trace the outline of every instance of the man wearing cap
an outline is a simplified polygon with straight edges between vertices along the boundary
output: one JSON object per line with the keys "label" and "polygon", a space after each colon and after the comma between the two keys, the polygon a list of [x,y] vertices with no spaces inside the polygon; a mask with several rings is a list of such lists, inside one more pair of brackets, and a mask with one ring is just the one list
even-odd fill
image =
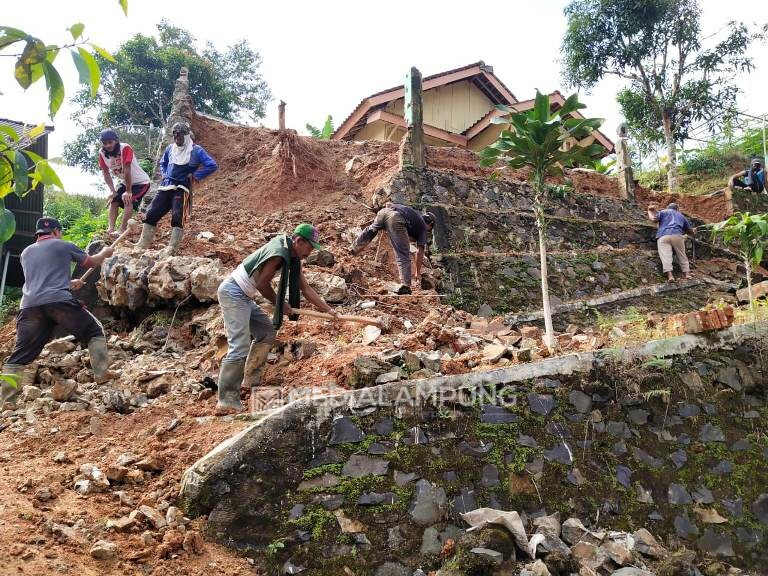
{"label": "man wearing cap", "polygon": [[[105,129],[100,133],[101,148],[98,155],[98,161],[103,175],[104,181],[111,192],[107,201],[109,208],[109,222],[107,233],[111,235],[117,235],[126,231],[127,223],[150,187],[150,178],[141,167],[136,159],[132,148],[129,144],[120,142],[117,133],[112,129]],[[116,221],[120,207],[124,212],[119,231],[115,231]],[[116,190],[113,180],[113,175],[121,179],[121,183]]]}
{"label": "man wearing cap", "polygon": [[658,228],[656,236],[658,252],[663,266],[663,271],[667,276],[668,282],[675,282],[673,271],[673,253],[677,257],[684,279],[690,279],[690,265],[686,254],[684,234],[688,233],[693,234],[693,229],[688,221],[679,210],[677,203],[670,203],[665,210],[658,211],[658,206],[654,204],[648,205],[648,217],[651,221],[658,222]]}
{"label": "man wearing cap", "polygon": [[435,218],[431,212],[422,213],[408,206],[400,204],[389,204],[378,212],[373,223],[369,226],[358,236],[351,250],[353,254],[359,254],[376,236],[382,229],[386,229],[391,244],[394,251],[401,285],[398,290],[398,294],[411,294],[411,266],[410,245],[411,241],[415,241],[417,246],[416,265],[416,279],[421,279],[424,254],[428,239],[428,234],[433,229]]}
{"label": "man wearing cap", "polygon": [[189,126],[182,122],[176,122],[172,128],[174,142],[166,148],[160,162],[160,166],[163,179],[147,211],[140,240],[136,246],[148,249],[154,238],[158,221],[170,211],[171,215],[171,235],[167,250],[167,255],[173,255],[181,242],[183,234],[183,226],[191,211],[191,195],[193,183],[202,180],[217,170],[218,165],[202,147],[193,143]]}
{"label": "man wearing cap", "polygon": [[757,194],[766,190],[766,176],[765,171],[759,158],[754,158],[751,162],[750,167],[743,171],[735,174],[730,178],[729,183],[730,188],[750,189]]}
{"label": "man wearing cap", "polygon": [[[218,287],[218,299],[222,313],[228,344],[228,351],[221,363],[218,386],[217,414],[221,415],[241,411],[240,387],[252,389],[260,384],[268,355],[284,316],[292,314],[292,306],[299,306],[300,291],[309,302],[323,312],[335,314],[333,310],[307,282],[302,271],[301,261],[309,255],[313,249],[321,249],[316,228],[306,222],[296,227],[292,235],[286,233],[277,235],[262,247],[248,256]],[[252,300],[260,294],[275,306],[272,319]],[[279,272],[280,276],[277,294],[273,289],[271,281]]]}
{"label": "man wearing cap", "polygon": [[[25,279],[19,313],[17,317],[17,331],[15,348],[3,368],[3,374],[15,375],[18,383],[22,380],[26,366],[35,360],[50,339],[54,329],[61,326],[82,344],[88,347],[95,382],[102,383],[114,377],[113,373],[108,370],[108,357],[105,333],[101,323],[77,301],[70,290],[82,287],[82,282],[71,279],[71,263],[75,262],[86,268],[100,266],[102,262],[113,254],[113,248],[107,246],[97,254],[90,256],[74,244],[61,239],[62,233],[61,225],[56,219],[44,217],[37,221],[36,242],[22,251],[21,262]],[[22,387],[14,387],[2,382],[2,401],[12,399]]]}

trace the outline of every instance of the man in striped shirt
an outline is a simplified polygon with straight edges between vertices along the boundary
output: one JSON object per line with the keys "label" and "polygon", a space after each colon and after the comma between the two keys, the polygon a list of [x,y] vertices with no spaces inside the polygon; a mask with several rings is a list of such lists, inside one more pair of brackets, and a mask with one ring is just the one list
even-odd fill
{"label": "man in striped shirt", "polygon": [[[150,187],[150,178],[138,163],[131,145],[120,142],[117,133],[111,129],[105,129],[100,136],[102,146],[99,152],[98,161],[106,184],[110,191],[107,201],[109,208],[109,225],[106,233],[117,236],[126,230],[128,221]],[[115,231],[115,226],[120,207],[124,212],[119,231]],[[113,175],[123,181],[116,190],[113,179]]]}

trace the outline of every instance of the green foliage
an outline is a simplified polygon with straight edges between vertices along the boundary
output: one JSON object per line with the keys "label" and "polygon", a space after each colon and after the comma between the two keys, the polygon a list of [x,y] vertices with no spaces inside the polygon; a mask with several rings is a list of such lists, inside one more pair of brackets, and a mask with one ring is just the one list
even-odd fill
{"label": "green foliage", "polygon": [[765,250],[768,245],[768,214],[754,214],[737,212],[728,219],[724,221],[710,225],[713,239],[721,238],[725,244],[737,244],[740,257],[744,260],[746,271],[746,278],[749,291],[749,297],[753,320],[757,319],[757,311],[752,294],[752,286],[751,273],[753,268],[761,264]]}
{"label": "green foliage", "polygon": [[[753,70],[753,60],[745,54],[752,42],[763,39],[768,26],[757,33],[752,32],[743,23],[730,22],[716,41],[703,37],[700,26],[700,10],[697,0],[571,0],[565,10],[567,29],[562,45],[564,57],[563,71],[568,84],[589,89],[606,76],[617,76],[630,84],[617,95],[629,129],[638,140],[647,143],[666,143],[671,167],[675,167],[676,145],[687,139],[695,123],[703,123],[711,128],[723,122],[723,113],[732,107],[740,90],[737,76]],[[676,186],[674,170],[670,170],[670,188]]]}
{"label": "green foliage", "polygon": [[0,325],[4,324],[18,312],[19,307],[22,294],[21,288],[6,286],[2,305],[0,305]]}
{"label": "green foliage", "polygon": [[[73,40],[72,44],[50,45],[20,29],[0,25],[0,52],[7,49],[16,50],[21,49],[21,53],[4,55],[17,57],[14,74],[17,83],[25,90],[44,76],[48,93],[49,112],[51,119],[55,116],[64,100],[65,90],[60,74],[54,63],[61,50],[68,49],[78,72],[80,83],[88,85],[91,94],[95,96],[99,86],[101,73],[94,56],[98,54],[107,60],[112,58],[108,52],[96,45],[87,41],[83,36],[85,25],[78,22],[68,28]],[[84,49],[84,45],[90,46],[91,51]]]}
{"label": "green foliage", "polygon": [[542,267],[542,297],[546,332],[545,341],[550,347],[554,345],[554,335],[549,304],[545,237],[546,219],[543,206],[543,196],[547,193],[546,176],[563,176],[563,167],[590,164],[603,153],[604,148],[598,144],[583,146],[578,144],[602,124],[602,120],[571,117],[572,114],[585,107],[578,99],[578,95],[574,94],[567,98],[560,109],[553,112],[548,95],[543,95],[537,90],[533,109],[522,112],[514,112],[502,104],[496,107],[506,115],[492,119],[494,123],[505,125],[497,141],[480,152],[481,166],[493,166],[500,161],[515,170],[526,166],[532,168],[532,181],[534,193],[533,204],[538,229]]}
{"label": "green foliage", "polygon": [[318,128],[308,123],[305,125],[307,130],[310,134],[313,137],[320,140],[329,140],[333,134],[334,130],[334,126],[331,114],[329,114],[326,119],[322,129],[318,129]]}
{"label": "green foliage", "polygon": [[59,191],[46,190],[44,197],[44,206],[43,210],[45,214],[59,220],[63,228],[63,238],[74,243],[84,249],[96,234],[105,229],[108,223],[108,214],[104,206],[103,198],[84,195],[74,195]]}
{"label": "green foliage", "polygon": [[589,166],[592,169],[601,174],[612,174],[615,170],[616,162],[616,158],[615,157],[611,158],[603,158],[594,160]]}
{"label": "green foliage", "polygon": [[175,82],[181,68],[186,66],[191,80],[189,90],[198,111],[230,120],[246,118],[257,121],[265,116],[265,106],[271,99],[270,91],[260,72],[262,60],[258,52],[252,49],[247,40],[237,41],[222,51],[209,42],[201,48],[190,32],[162,20],[157,26],[157,36],[137,34],[122,44],[114,54],[115,62],[109,62],[100,56],[96,58],[102,72],[102,90],[94,97],[88,89],[80,90],[73,99],[78,109],[72,117],[82,131],[75,139],[65,145],[63,157],[69,165],[78,166],[92,172],[97,172],[94,150],[99,131],[105,126],[136,125],[163,126],[170,113]]}

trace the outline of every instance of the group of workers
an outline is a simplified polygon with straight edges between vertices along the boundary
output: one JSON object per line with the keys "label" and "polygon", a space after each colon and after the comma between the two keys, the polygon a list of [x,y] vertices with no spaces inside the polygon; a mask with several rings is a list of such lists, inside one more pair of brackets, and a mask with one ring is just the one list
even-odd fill
{"label": "group of workers", "polygon": [[[218,296],[229,348],[220,365],[216,413],[221,415],[242,411],[241,388],[252,389],[260,384],[269,352],[285,316],[292,316],[302,295],[320,311],[337,316],[333,309],[308,283],[303,273],[301,262],[315,249],[320,249],[318,229],[304,222],[289,233],[279,234],[246,258],[218,287]],[[21,260],[25,281],[18,317],[15,348],[3,367],[1,407],[9,405],[21,390],[27,365],[35,361],[58,326],[88,348],[95,383],[103,383],[117,376],[109,368],[106,337],[103,326],[72,293],[84,285],[80,280],[71,278],[72,262],[83,268],[99,266],[115,252],[109,245],[91,256],[74,244],[62,239],[62,226],[55,218],[45,217],[38,220],[34,243],[22,251]],[[160,161],[161,183],[146,211],[138,248],[150,248],[159,220],[171,211],[171,238],[163,255],[174,255],[182,239],[184,224],[189,216],[194,185],[218,169],[216,162],[202,147],[194,143],[189,125],[177,122],[172,128],[173,141],[165,150]],[[114,129],[102,131],[98,158],[109,193],[109,235],[116,236],[126,231],[128,219],[136,212],[149,189],[150,178],[139,165],[130,144],[122,143]],[[390,204],[378,213],[373,223],[360,234],[350,251],[357,254],[383,230],[387,232],[394,252],[400,278],[399,294],[411,294],[411,240],[417,244],[416,278],[420,280],[428,235],[434,226],[435,216],[401,204]],[[275,307],[271,317],[253,300],[261,295]],[[120,208],[124,211],[120,228],[115,228]],[[277,292],[272,288],[272,281],[279,275]],[[113,176],[122,182],[115,188]]]}
{"label": "group of workers", "polygon": [[[270,350],[285,316],[292,316],[301,296],[321,311],[337,316],[332,308],[307,282],[300,263],[315,249],[321,249],[318,229],[304,222],[289,233],[279,234],[249,256],[218,286],[218,297],[228,343],[227,355],[221,361],[218,385],[217,415],[242,411],[241,390],[259,387]],[[44,217],[38,220],[34,243],[22,251],[21,260],[25,281],[17,322],[16,345],[2,372],[16,381],[15,386],[3,378],[2,401],[8,403],[20,390],[26,366],[37,358],[57,327],[62,328],[88,348],[95,382],[104,383],[116,375],[110,371],[104,327],[73,294],[83,283],[70,277],[73,262],[84,268],[99,266],[115,252],[109,246],[90,256],[77,246],[62,239],[62,227],[55,218]],[[138,247],[148,249],[154,239],[158,222],[171,212],[171,235],[165,256],[177,252],[192,205],[192,191],[196,183],[218,170],[217,162],[200,146],[195,143],[189,126],[181,121],[172,126],[173,142],[166,147],[160,162],[160,184],[146,211]],[[435,216],[401,204],[389,204],[378,212],[373,222],[358,236],[349,251],[357,255],[384,229],[393,249],[399,279],[398,294],[412,293],[411,242],[416,244],[415,270],[417,282],[421,277],[428,237],[435,224]],[[116,236],[126,231],[127,223],[149,191],[151,178],[140,166],[129,143],[121,143],[116,131],[108,128],[101,133],[98,159],[109,193],[109,235]],[[677,257],[684,279],[690,276],[690,265],[686,255],[684,235],[694,231],[675,203],[660,211],[654,204],[648,207],[648,218],[658,223],[657,244],[663,270],[670,282],[674,281],[673,255]],[[765,173],[758,159],[747,170],[732,177],[730,185],[764,190]],[[274,306],[271,317],[253,300],[260,295]],[[124,211],[120,228],[115,228],[120,208]],[[279,274],[278,291],[273,290],[272,282]],[[116,189],[113,176],[122,181]]]}

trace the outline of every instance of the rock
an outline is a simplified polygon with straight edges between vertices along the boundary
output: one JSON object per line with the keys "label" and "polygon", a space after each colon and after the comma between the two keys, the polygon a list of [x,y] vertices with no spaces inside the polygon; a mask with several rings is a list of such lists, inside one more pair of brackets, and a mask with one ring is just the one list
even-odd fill
{"label": "rock", "polygon": [[54,463],[70,463],[71,461],[65,451],[59,451],[54,454],[53,459]]}
{"label": "rock", "polygon": [[89,552],[92,557],[97,560],[103,560],[101,561],[111,560],[117,557],[119,550],[116,544],[110,542],[105,540],[99,540],[94,543]]}
{"label": "rock", "polygon": [[743,513],[743,502],[741,498],[732,500],[728,499],[723,499],[721,502],[723,506],[729,514],[731,516],[735,518],[741,517]]}
{"label": "rock", "polygon": [[484,466],[483,465],[481,481],[480,482],[483,487],[491,487],[495,486],[499,484],[499,472],[496,466],[492,464],[488,464]]}
{"label": "rock", "polygon": [[681,515],[674,518],[674,525],[677,535],[683,538],[689,539],[693,536],[698,536],[699,532],[698,527],[685,515]]}
{"label": "rock", "polygon": [[363,328],[362,335],[362,344],[365,346],[369,345],[375,342],[380,336],[382,332],[379,327],[367,325]]}
{"label": "rock", "polygon": [[165,516],[167,525],[172,526],[177,526],[185,524],[183,512],[178,508],[174,506],[169,506],[167,510]]}
{"label": "rock", "polygon": [[634,543],[634,549],[644,555],[659,559],[664,557],[667,555],[667,551],[662,547],[648,530],[644,528],[641,528],[633,533]]}
{"label": "rock", "polygon": [[360,521],[348,518],[342,509],[333,510],[333,514],[336,518],[342,532],[350,534],[365,532],[366,526]]}
{"label": "rock", "polygon": [[633,446],[632,451],[634,458],[653,469],[658,469],[662,467],[664,463],[662,459],[656,458],[652,456],[646,452],[638,448]]}
{"label": "rock", "polygon": [[171,387],[171,381],[174,377],[169,374],[164,374],[156,378],[155,378],[148,383],[146,391],[147,396],[152,399],[164,394],[168,393]]}
{"label": "rock", "polygon": [[727,522],[728,520],[720,515],[715,509],[709,509],[697,507],[693,508],[694,513],[698,516],[703,523],[708,524],[719,524]]}
{"label": "rock", "polygon": [[349,378],[349,384],[355,388],[360,388],[369,387],[375,385],[376,378],[382,374],[393,371],[394,366],[388,362],[384,362],[373,356],[358,356],[354,361],[352,367],[352,372]]}
{"label": "rock", "polygon": [[130,403],[129,398],[126,393],[120,390],[109,389],[103,391],[101,398],[106,410],[115,412],[121,414],[126,414],[130,412]]}
{"label": "rock", "polygon": [[374,574],[374,576],[412,576],[412,570],[399,563],[388,561],[381,565]]}
{"label": "rock", "polygon": [[700,406],[690,403],[684,402],[680,404],[678,409],[678,413],[681,417],[686,418],[693,418],[699,416],[701,412]]}
{"label": "rock", "polygon": [[112,529],[120,532],[124,532],[129,531],[132,527],[136,525],[135,515],[129,515],[116,519],[107,519],[106,526],[107,530]]}
{"label": "rock", "polygon": [[611,576],[654,576],[656,575],[652,572],[635,567],[623,567],[618,570],[611,572]]}
{"label": "rock", "polygon": [[682,505],[691,504],[693,501],[691,496],[687,489],[680,484],[672,483],[668,489],[668,500],[670,504],[677,505]]}
{"label": "rock", "polygon": [[347,296],[347,290],[346,281],[342,278],[329,273],[316,271],[304,270],[304,276],[306,280],[318,293],[323,298],[329,303],[343,303]]}
{"label": "rock", "polygon": [[518,438],[518,444],[525,447],[534,448],[538,448],[538,443],[533,437],[522,434],[520,434]]}
{"label": "rock", "polygon": [[347,443],[356,443],[363,440],[365,436],[364,432],[348,417],[342,416],[334,419],[332,426],[332,433],[329,441],[329,445],[335,445]]}
{"label": "rock", "polygon": [[495,315],[494,311],[487,303],[483,303],[479,308],[475,316],[482,318],[489,318]]}
{"label": "rock", "polygon": [[573,456],[571,451],[567,444],[563,442],[560,442],[548,450],[544,451],[543,455],[548,460],[557,462],[569,466],[573,464]]}
{"label": "rock", "polygon": [[229,268],[223,264],[220,260],[216,259],[202,264],[194,268],[189,275],[191,293],[199,302],[216,302],[218,299],[217,289],[221,282],[227,277],[230,272]]}
{"label": "rock", "polygon": [[508,350],[507,346],[500,344],[488,344],[483,348],[482,353],[483,359],[491,363],[497,363],[501,358],[507,354]]}
{"label": "rock", "polygon": [[483,458],[488,454],[493,447],[493,443],[489,442],[485,444],[480,443],[476,446],[470,444],[466,441],[462,441],[457,447],[459,451],[467,455],[477,458]]}
{"label": "rock", "polygon": [[547,394],[530,393],[527,398],[529,406],[532,412],[546,417],[555,407],[556,403],[553,395]]}
{"label": "rock", "polygon": [[583,485],[586,481],[583,475],[578,468],[574,468],[570,470],[569,469],[566,479],[568,482],[575,486],[579,486]]}
{"label": "rock", "polygon": [[583,392],[578,390],[572,390],[569,394],[569,401],[577,411],[583,414],[589,413],[592,408],[592,398]]}
{"label": "rock", "polygon": [[425,526],[434,524],[441,520],[444,515],[447,502],[446,494],[443,488],[435,486],[428,481],[422,479],[417,482],[414,499],[409,509],[409,513],[415,523]]}
{"label": "rock", "polygon": [[699,504],[712,504],[715,500],[712,491],[703,486],[701,486],[691,493],[691,496],[694,501]]}
{"label": "rock", "polygon": [[399,367],[397,370],[396,370],[379,375],[376,379],[376,384],[384,384],[398,381],[406,376]]}
{"label": "rock", "polygon": [[631,552],[625,547],[617,542],[609,541],[602,544],[600,547],[614,562],[620,566],[624,566],[632,562],[633,558]]}
{"label": "rock", "polygon": [[159,512],[155,509],[147,505],[143,505],[138,508],[139,514],[149,522],[157,531],[167,525],[166,518]]}
{"label": "rock", "polygon": [[441,355],[439,351],[434,351],[427,353],[421,352],[417,353],[420,360],[424,368],[431,370],[434,372],[440,372],[442,359]]}
{"label": "rock", "polygon": [[500,565],[503,560],[503,555],[499,552],[485,548],[472,548],[469,553],[479,556],[484,559],[495,565]]}
{"label": "rock", "polygon": [[585,543],[591,545],[599,545],[602,540],[602,535],[594,533],[588,530],[578,518],[569,518],[562,524],[561,531],[561,536],[565,542],[573,546],[579,543]]}
{"label": "rock", "polygon": [[357,478],[361,478],[369,475],[373,475],[377,476],[386,475],[388,470],[389,462],[385,460],[377,458],[372,458],[366,455],[357,454],[353,454],[344,466],[342,470],[342,475]]}
{"label": "rock", "polygon": [[394,504],[398,499],[394,493],[390,492],[381,493],[375,492],[368,492],[360,495],[356,504],[363,506],[390,505]]}
{"label": "rock", "polygon": [[533,523],[537,530],[536,532],[548,536],[559,538],[561,533],[561,526],[559,512],[551,515],[538,517],[534,519]]}
{"label": "rock", "polygon": [[396,470],[394,472],[394,480],[397,486],[404,486],[417,479],[418,475],[415,473],[406,473]]}
{"label": "rock", "polygon": [[151,455],[135,463],[136,467],[141,470],[151,472],[158,472],[162,471],[165,467],[165,463],[163,459],[159,455],[155,454],[151,454]]}
{"label": "rock", "polygon": [[204,540],[199,532],[193,530],[185,531],[182,547],[185,552],[193,552],[198,555],[204,554],[205,548]]}
{"label": "rock", "polygon": [[750,508],[753,515],[757,518],[760,523],[764,524],[768,524],[768,493],[761,493],[758,497],[752,504]]}
{"label": "rock", "polygon": [[76,348],[76,344],[68,338],[64,337],[65,338],[61,338],[53,340],[46,345],[44,348],[52,354],[65,354],[74,351]]}
{"label": "rock", "polygon": [[637,498],[638,502],[651,505],[655,503],[652,495],[650,491],[645,489],[639,482],[636,485]]}
{"label": "rock", "polygon": [[330,251],[322,249],[324,250],[314,250],[305,260],[306,264],[329,268],[334,266],[336,262],[334,255]]}
{"label": "rock", "polygon": [[631,422],[637,426],[644,425],[647,423],[650,412],[644,409],[634,409],[629,411],[628,415]]}
{"label": "rock", "polygon": [[670,454],[670,458],[675,466],[676,469],[680,469],[684,466],[688,459],[687,454],[684,449],[680,449]]}
{"label": "rock", "polygon": [[534,562],[530,567],[529,571],[524,572],[526,575],[535,576],[552,576],[552,575],[547,566],[540,558]]}
{"label": "rock", "polygon": [[452,504],[452,510],[453,514],[460,515],[478,509],[477,502],[474,495],[474,491],[473,489],[465,487],[460,490],[459,494],[454,497]]}
{"label": "rock", "polygon": [[22,390],[21,396],[22,401],[27,402],[31,402],[37,399],[42,395],[42,391],[39,387],[30,385],[25,385]]}
{"label": "rock", "polygon": [[697,547],[704,552],[714,556],[729,557],[733,557],[735,554],[733,549],[731,537],[729,535],[715,531],[711,529],[706,529],[701,537],[697,540]]}
{"label": "rock", "polygon": [[304,491],[311,490],[315,488],[331,488],[337,486],[340,481],[339,477],[330,473],[326,473],[321,476],[302,481],[298,487],[298,491]]}
{"label": "rock", "polygon": [[491,404],[482,404],[480,417],[481,423],[488,424],[505,424],[517,422],[519,418],[517,415],[511,412],[502,406]]}
{"label": "rock", "polygon": [[51,395],[54,400],[60,402],[65,402],[74,397],[78,384],[75,380],[69,379],[56,381],[51,388]]}
{"label": "rock", "polygon": [[[768,281],[763,281],[752,285],[752,298],[756,300],[757,299],[766,296],[768,293]],[[739,302],[749,302],[749,289],[747,287],[737,290],[736,295]]]}
{"label": "rock", "polygon": [[701,428],[699,434],[699,440],[706,443],[715,442],[725,442],[725,436],[720,428],[709,423],[705,423]]}

